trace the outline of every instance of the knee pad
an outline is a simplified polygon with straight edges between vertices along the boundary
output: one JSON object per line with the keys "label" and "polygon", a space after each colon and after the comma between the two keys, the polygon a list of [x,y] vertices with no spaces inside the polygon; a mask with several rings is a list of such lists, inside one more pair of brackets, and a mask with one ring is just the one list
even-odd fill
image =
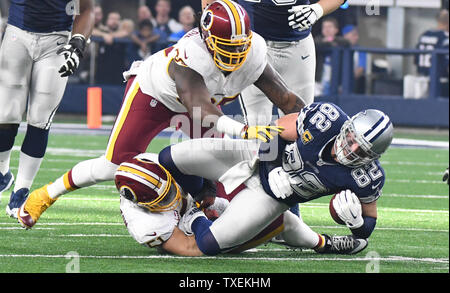
{"label": "knee pad", "polygon": [[11,150],[14,144],[15,138],[18,132],[19,124],[0,124],[0,152],[8,151]]}
{"label": "knee pad", "polygon": [[43,129],[29,125],[28,124],[26,133],[21,149],[22,152],[32,157],[37,158],[43,158],[45,154],[48,143],[49,129]]}

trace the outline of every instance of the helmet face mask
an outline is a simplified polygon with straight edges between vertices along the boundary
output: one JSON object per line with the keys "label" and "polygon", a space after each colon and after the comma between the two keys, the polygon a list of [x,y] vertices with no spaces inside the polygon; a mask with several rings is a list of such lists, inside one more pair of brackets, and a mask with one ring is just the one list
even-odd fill
{"label": "helmet face mask", "polygon": [[115,180],[116,186],[122,196],[140,206],[154,212],[162,212],[176,209],[181,202],[182,197],[180,189],[171,175],[164,167],[151,161],[134,158],[121,164],[117,170],[115,176]]}
{"label": "helmet face mask", "polygon": [[240,68],[244,63],[251,47],[252,33],[250,29],[250,20],[245,10],[237,3],[227,0],[221,0],[213,3],[206,8],[201,17],[200,26],[204,40],[213,58],[216,65],[219,69],[227,72],[231,72]]}
{"label": "helmet face mask", "polygon": [[393,127],[389,118],[383,112],[376,110],[367,110],[357,114],[343,124],[340,132],[336,138],[333,148],[338,162],[343,165],[351,167],[360,167],[380,158],[382,153],[384,153],[391,144],[393,136]]}

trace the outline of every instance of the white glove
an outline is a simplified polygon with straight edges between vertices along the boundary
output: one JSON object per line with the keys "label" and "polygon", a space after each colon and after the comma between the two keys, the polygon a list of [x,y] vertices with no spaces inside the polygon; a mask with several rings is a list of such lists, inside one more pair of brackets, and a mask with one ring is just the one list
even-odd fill
{"label": "white glove", "polygon": [[290,178],[290,175],[281,168],[283,167],[278,167],[269,172],[268,179],[269,185],[272,191],[277,198],[284,199],[292,195],[293,191],[292,187],[291,186],[289,178]]}
{"label": "white glove", "polygon": [[309,29],[312,26],[323,16],[324,12],[322,6],[318,3],[310,5],[300,5],[294,6],[287,11],[292,14],[288,17],[289,25],[294,29],[301,31]]}
{"label": "white glove", "polygon": [[179,229],[183,231],[186,235],[191,235],[193,234],[192,227],[191,227],[194,220],[202,216],[206,218],[206,216],[203,211],[198,208],[194,206],[187,210],[180,220],[179,225]]}
{"label": "white glove", "polygon": [[361,227],[364,223],[364,219],[362,217],[362,211],[361,204],[359,200],[355,194],[350,190],[345,190],[336,195],[335,199],[333,201],[333,206],[337,214],[341,220],[345,223],[348,228],[353,229]]}

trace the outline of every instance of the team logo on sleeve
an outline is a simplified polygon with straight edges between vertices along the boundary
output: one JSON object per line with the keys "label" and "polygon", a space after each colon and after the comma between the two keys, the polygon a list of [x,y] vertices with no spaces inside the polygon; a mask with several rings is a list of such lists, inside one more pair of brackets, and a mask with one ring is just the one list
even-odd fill
{"label": "team logo on sleeve", "polygon": [[301,139],[303,144],[305,145],[307,144],[314,139],[314,138],[309,130],[305,130],[301,135]]}

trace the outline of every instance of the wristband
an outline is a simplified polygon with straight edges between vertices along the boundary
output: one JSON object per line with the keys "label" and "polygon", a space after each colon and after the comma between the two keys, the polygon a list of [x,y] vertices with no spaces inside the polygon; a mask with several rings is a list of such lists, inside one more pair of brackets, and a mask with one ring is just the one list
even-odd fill
{"label": "wristband", "polygon": [[314,3],[316,4],[312,4],[311,7],[314,11],[316,13],[317,19],[319,19],[323,16],[324,12],[322,6],[318,3]]}
{"label": "wristband", "polygon": [[217,121],[216,125],[216,129],[220,132],[227,134],[231,136],[240,136],[243,129],[244,129],[245,125],[224,115],[222,115]]}

